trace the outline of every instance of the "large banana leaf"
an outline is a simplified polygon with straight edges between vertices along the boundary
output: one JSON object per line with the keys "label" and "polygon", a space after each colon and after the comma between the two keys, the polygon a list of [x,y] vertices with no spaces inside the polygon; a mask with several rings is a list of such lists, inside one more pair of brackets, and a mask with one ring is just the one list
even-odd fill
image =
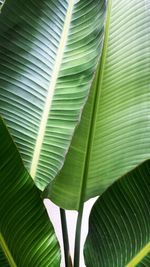
{"label": "large banana leaf", "polygon": [[[11,267],[28,267],[26,266],[35,267],[46,267],[51,266],[56,267],[60,267],[60,252],[52,224],[51,224],[41,199],[39,191],[36,187],[32,179],[29,175],[24,166],[15,145],[12,140],[1,118],[0,120],[0,263],[5,262],[1,252],[1,248],[2,248]],[[1,266],[3,267],[7,264]]]}
{"label": "large banana leaf", "polygon": [[118,181],[107,190],[98,200],[94,206],[90,215],[89,232],[85,245],[85,259],[87,267],[121,267],[150,266],[150,192],[150,161],[148,161]]}
{"label": "large banana leaf", "polygon": [[63,168],[57,178],[48,189],[48,194],[55,203],[67,209],[79,209],[80,204],[83,200],[100,194],[117,179],[135,167],[150,156],[150,47],[150,11],[148,8],[149,1],[141,0],[113,0],[108,2],[107,22],[105,32],[105,39],[103,52],[100,66],[89,98],[83,113],[79,127],[76,131],[68,154]]}
{"label": "large banana leaf", "polygon": [[94,72],[100,55],[103,39],[103,30],[105,7],[105,0],[92,0],[88,1],[84,0],[80,1],[74,0],[33,0],[7,0],[2,10],[0,19],[0,112],[7,124],[22,156],[25,165],[39,188],[43,189],[56,174],[62,165],[75,127],[79,120],[82,109],[88,94]]}

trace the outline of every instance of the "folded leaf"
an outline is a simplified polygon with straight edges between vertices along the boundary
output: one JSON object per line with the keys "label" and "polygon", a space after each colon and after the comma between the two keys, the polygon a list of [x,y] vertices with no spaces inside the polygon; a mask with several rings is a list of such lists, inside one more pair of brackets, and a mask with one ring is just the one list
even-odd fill
{"label": "folded leaf", "polygon": [[[39,191],[34,184],[32,179],[26,170],[22,162],[16,147],[11,138],[1,118],[0,119],[0,204],[0,248],[2,248],[6,256],[10,266],[15,267],[47,267],[49,266],[60,267],[60,252],[52,224],[50,222],[40,196]],[[0,254],[0,261],[4,260]]]}
{"label": "folded leaf", "polygon": [[105,8],[105,0],[75,1],[77,0],[41,0],[43,1],[36,0],[32,1],[28,0],[7,0],[3,8],[0,20],[0,113],[4,118],[10,130],[24,161],[25,165],[39,188],[43,189],[57,173],[62,165],[75,128],[79,120],[82,108],[87,98],[89,90],[96,67],[99,58],[103,40],[103,28]]}
{"label": "folded leaf", "polygon": [[93,208],[90,216],[89,233],[85,245],[85,259],[87,267],[97,267],[101,266],[106,267],[121,267],[150,266],[150,212],[150,161],[143,164],[133,171],[118,181],[113,185],[98,199]]}
{"label": "folded leaf", "polygon": [[48,189],[48,195],[55,203],[67,209],[79,209],[80,203],[84,200],[101,194],[117,179],[134,168],[142,162],[150,157],[150,64],[150,13],[145,0],[119,0],[108,1],[107,23],[105,30],[105,39],[103,52],[100,66],[97,72],[97,76],[87,103],[83,113],[79,127],[76,131],[68,154],[63,168],[57,178]]}

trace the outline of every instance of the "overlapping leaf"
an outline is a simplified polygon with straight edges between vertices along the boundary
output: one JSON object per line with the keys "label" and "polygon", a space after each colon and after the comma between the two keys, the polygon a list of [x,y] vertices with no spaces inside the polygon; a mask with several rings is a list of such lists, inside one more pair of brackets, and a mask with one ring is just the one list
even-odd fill
{"label": "overlapping leaf", "polygon": [[[49,266],[60,267],[60,251],[52,225],[50,222],[40,196],[39,191],[34,184],[32,179],[24,167],[19,154],[1,118],[0,121],[0,248],[2,248],[8,260],[10,266],[15,267],[28,267],[26,266],[35,267],[42,267]],[[7,267],[5,259],[2,254],[0,249],[0,262],[4,262]]]}
{"label": "overlapping leaf", "polygon": [[62,165],[75,127],[79,119],[84,104],[88,94],[94,72],[99,58],[103,40],[103,28],[105,8],[105,0],[78,1],[74,0],[41,0],[43,1],[35,0],[7,0],[2,10],[0,18],[0,111],[7,124],[22,156],[25,165],[30,172],[38,187],[42,190],[56,174]]}
{"label": "overlapping leaf", "polygon": [[107,190],[97,201],[92,210],[90,217],[89,233],[85,245],[85,259],[87,267],[133,267],[137,266],[139,267],[150,266],[150,196],[150,161],[148,161],[118,181]]}
{"label": "overlapping leaf", "polygon": [[48,189],[50,198],[57,204],[67,209],[79,209],[80,203],[84,200],[102,193],[117,179],[134,168],[146,159],[150,158],[150,47],[150,12],[148,4],[145,0],[119,0],[108,1],[108,7],[106,31],[103,53],[99,70],[89,98],[83,113],[79,127],[76,131],[68,154],[63,168],[57,178]]}

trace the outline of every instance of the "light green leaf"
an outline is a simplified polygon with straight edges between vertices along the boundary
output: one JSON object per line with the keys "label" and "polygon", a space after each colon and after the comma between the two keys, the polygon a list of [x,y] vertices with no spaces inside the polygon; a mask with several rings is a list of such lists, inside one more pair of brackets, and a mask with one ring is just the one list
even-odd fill
{"label": "light green leaf", "polygon": [[100,54],[103,41],[103,30],[105,7],[105,0],[92,0],[88,1],[62,0],[36,0],[32,1],[28,0],[7,0],[0,18],[0,112],[4,118],[8,126],[20,152],[24,162],[31,175],[40,189],[44,189],[45,187],[55,176],[62,165],[75,128],[79,120],[82,109],[88,94]]}
{"label": "light green leaf", "polygon": [[67,209],[78,209],[83,200],[102,194],[114,181],[137,166],[139,164],[150,157],[150,58],[150,11],[147,6],[145,0],[119,0],[108,1],[107,24],[105,30],[105,36],[104,47],[100,66],[97,72],[97,76],[87,103],[83,113],[79,127],[76,131],[68,154],[63,168],[55,181],[51,185],[46,193],[55,203]]}
{"label": "light green leaf", "polygon": [[148,161],[118,181],[113,185],[98,199],[93,208],[90,216],[89,229],[89,233],[85,245],[85,259],[87,267],[121,267],[150,266],[150,259],[149,255],[150,251],[150,181],[150,161]]}
{"label": "light green leaf", "polygon": [[40,194],[33,181],[26,170],[22,162],[19,154],[1,118],[0,119],[0,246],[3,250],[11,267],[46,267],[51,266],[56,267],[60,267],[60,252],[52,224],[51,224],[41,199]]}

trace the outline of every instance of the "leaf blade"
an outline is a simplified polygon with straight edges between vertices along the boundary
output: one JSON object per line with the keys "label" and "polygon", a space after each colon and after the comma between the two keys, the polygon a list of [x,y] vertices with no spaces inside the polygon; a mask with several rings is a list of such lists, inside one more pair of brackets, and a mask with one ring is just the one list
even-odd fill
{"label": "leaf blade", "polygon": [[23,164],[19,154],[1,118],[0,121],[0,152],[0,200],[1,204],[0,209],[0,219],[1,245],[10,260],[11,266],[50,266],[59,266],[60,262],[60,252],[52,224],[50,222],[39,193]]}
{"label": "leaf blade", "polygon": [[50,107],[51,109],[52,100],[54,92],[56,85],[57,79],[59,72],[61,64],[62,58],[63,58],[64,50],[66,43],[69,30],[70,23],[72,16],[73,8],[74,4],[74,0],[70,0],[72,1],[69,1],[68,8],[64,24],[60,41],[60,43],[57,54],[53,72],[51,79],[51,85],[49,86],[47,98],[44,109],[40,124],[39,130],[36,141],[34,152],[31,164],[30,173],[33,178],[35,177],[38,164],[41,150],[43,141],[48,118]]}
{"label": "leaf blade", "polygon": [[[106,61],[103,58],[106,51],[106,47],[104,50],[101,63],[87,103],[84,110],[79,126],[75,133],[64,165],[54,182],[49,186],[45,192],[55,203],[66,209],[75,209],[79,210],[79,200],[81,197],[81,190],[84,180],[86,179],[86,189],[84,196],[84,201],[97,195],[101,195],[114,181],[133,169],[142,162],[146,160],[150,157],[149,137],[149,117],[150,109],[149,86],[150,82],[149,75],[150,58],[149,43],[150,39],[149,24],[149,11],[145,6],[145,1],[128,1],[125,6],[123,1],[114,0],[109,2],[110,6],[107,18],[110,22],[109,29],[105,29],[107,36],[109,30],[108,43],[104,44],[107,48]],[[93,139],[89,141],[89,131],[93,132]],[[95,104],[98,106],[95,108],[96,114],[92,115],[92,111]],[[86,178],[84,177],[86,171]]]}
{"label": "leaf blade", "polygon": [[[101,48],[103,39],[101,32],[103,25],[104,16],[101,12],[103,1],[80,1],[75,4],[76,1],[40,1],[36,0],[33,4],[29,0],[25,2],[21,0],[13,3],[13,0],[8,0],[4,6],[0,19],[0,41],[1,47],[0,54],[1,66],[0,70],[1,78],[0,111],[8,126],[22,156],[26,167],[31,173],[37,185],[40,189],[44,189],[50,180],[54,178],[56,174],[62,165],[75,127],[79,120],[80,114],[86,100]],[[65,17],[68,22],[64,25]]]}
{"label": "leaf blade", "polygon": [[150,250],[150,217],[149,202],[150,182],[149,178],[150,170],[150,161],[144,163],[140,166],[113,184],[97,201],[92,210],[90,217],[90,230],[85,245],[85,258],[88,266],[101,266],[101,265],[109,267],[117,266],[121,267],[126,266],[135,266],[143,261],[144,256],[146,256]]}

